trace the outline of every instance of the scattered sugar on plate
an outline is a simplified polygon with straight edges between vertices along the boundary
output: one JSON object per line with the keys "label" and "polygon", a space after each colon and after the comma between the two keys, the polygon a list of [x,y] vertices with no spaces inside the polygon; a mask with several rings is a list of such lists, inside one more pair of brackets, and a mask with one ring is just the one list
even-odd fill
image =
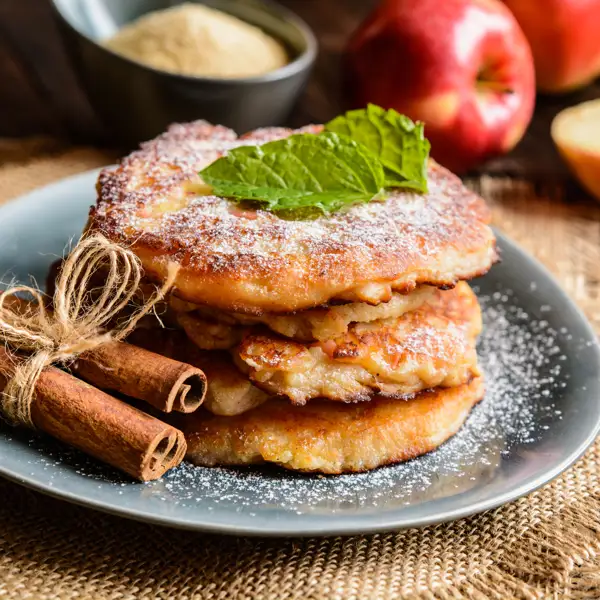
{"label": "scattered sugar on plate", "polygon": [[[481,365],[485,374],[487,391],[484,400],[476,407],[460,432],[434,452],[403,464],[381,468],[367,473],[336,476],[302,475],[271,467],[241,469],[196,467],[186,463],[169,473],[161,480],[142,485],[144,496],[155,501],[186,507],[202,506],[209,511],[225,508],[250,515],[268,505],[293,513],[327,513],[412,504],[462,492],[491,480],[505,457],[515,452],[526,452],[529,444],[540,439],[552,424],[563,417],[554,400],[568,384],[560,342],[569,335],[568,331],[555,331],[544,318],[535,318],[523,309],[510,291],[504,290],[490,295],[479,295],[484,317],[484,328],[478,347]],[[114,485],[119,494],[127,493],[134,485],[124,476],[76,452],[47,439],[32,437],[28,442],[40,452],[40,460],[51,474],[62,462],[82,476],[98,480],[100,486]],[[536,314],[546,316],[551,310],[538,310]]]}

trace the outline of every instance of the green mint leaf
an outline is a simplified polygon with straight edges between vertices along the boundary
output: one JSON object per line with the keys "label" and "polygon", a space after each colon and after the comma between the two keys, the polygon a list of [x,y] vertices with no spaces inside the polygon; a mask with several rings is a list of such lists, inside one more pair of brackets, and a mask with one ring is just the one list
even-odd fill
{"label": "green mint leaf", "polygon": [[424,125],[419,122],[415,123],[405,116],[393,110],[387,110],[371,104],[365,109],[354,110],[336,118],[325,125],[325,132],[333,132],[352,139],[362,144],[377,156],[385,167],[385,186],[410,188],[423,192],[427,192],[427,164],[430,146],[424,135]]}
{"label": "green mint leaf", "polygon": [[351,139],[332,133],[326,133],[321,135],[299,134],[257,146],[242,146],[234,149],[202,170],[200,174],[205,183],[211,186],[213,194],[240,200],[252,200],[267,203],[267,208],[272,211],[291,210],[316,207],[324,212],[331,212],[353,203],[370,201],[383,191],[385,178],[383,165],[370,151]]}

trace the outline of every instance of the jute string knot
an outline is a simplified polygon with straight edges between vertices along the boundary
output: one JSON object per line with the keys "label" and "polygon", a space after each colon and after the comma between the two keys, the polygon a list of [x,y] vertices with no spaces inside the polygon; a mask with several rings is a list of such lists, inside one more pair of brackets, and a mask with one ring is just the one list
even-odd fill
{"label": "jute string knot", "polygon": [[[100,234],[94,234],[80,240],[64,262],[57,279],[51,312],[47,309],[43,294],[38,289],[28,286],[12,287],[0,295],[0,337],[8,349],[25,355],[26,359],[17,363],[4,391],[0,404],[2,416],[12,425],[22,425],[33,428],[31,408],[36,382],[44,369],[50,365],[68,363],[80,355],[110,341],[122,340],[131,332],[142,318],[153,310],[173,285],[177,272],[175,264],[169,268],[166,280],[147,301],[130,313],[124,322],[115,324],[114,319],[132,302],[141,282],[143,271],[139,258],[131,251],[110,241]],[[104,286],[95,289],[91,288],[92,278],[101,270],[105,276]],[[24,293],[33,300],[27,303],[20,299]],[[110,323],[112,330],[105,330]]]}

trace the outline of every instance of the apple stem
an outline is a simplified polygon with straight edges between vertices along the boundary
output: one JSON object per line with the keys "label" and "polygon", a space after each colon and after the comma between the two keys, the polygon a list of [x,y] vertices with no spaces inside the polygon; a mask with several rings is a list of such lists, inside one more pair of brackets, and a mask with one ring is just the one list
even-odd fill
{"label": "apple stem", "polygon": [[515,90],[504,83],[493,77],[494,69],[488,66],[479,72],[476,82],[481,91],[489,92],[490,91],[502,94],[513,94]]}
{"label": "apple stem", "polygon": [[477,77],[477,86],[481,91],[490,92],[488,91],[496,92],[502,94],[513,94],[514,90],[513,88],[500,81],[496,81],[481,77]]}

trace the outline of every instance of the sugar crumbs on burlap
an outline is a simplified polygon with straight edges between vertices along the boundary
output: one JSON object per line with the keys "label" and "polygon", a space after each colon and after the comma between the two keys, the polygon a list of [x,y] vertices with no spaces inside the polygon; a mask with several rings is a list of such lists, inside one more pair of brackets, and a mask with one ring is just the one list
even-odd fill
{"label": "sugar crumbs on burlap", "polygon": [[[514,452],[526,452],[529,445],[541,439],[552,423],[560,422],[561,418],[556,399],[567,385],[568,375],[563,365],[567,358],[561,350],[571,335],[566,330],[555,331],[543,317],[550,307],[541,306],[534,317],[523,309],[510,290],[479,295],[483,311],[484,327],[478,349],[486,380],[487,393],[484,400],[476,407],[459,433],[434,452],[407,463],[378,469],[368,473],[330,477],[301,475],[274,468],[250,468],[246,469],[206,468],[183,464],[159,481],[144,484],[144,495],[183,508],[201,505],[208,511],[227,507],[253,515],[253,510],[270,505],[296,514],[327,509],[328,513],[361,508],[409,505],[418,502],[460,493],[491,480],[504,460]],[[52,442],[33,437],[28,442],[40,451],[41,460],[50,474],[58,464],[66,464],[80,474],[97,480],[99,486],[115,485],[117,494],[123,494],[130,485],[127,479],[74,451],[67,450]]]}

